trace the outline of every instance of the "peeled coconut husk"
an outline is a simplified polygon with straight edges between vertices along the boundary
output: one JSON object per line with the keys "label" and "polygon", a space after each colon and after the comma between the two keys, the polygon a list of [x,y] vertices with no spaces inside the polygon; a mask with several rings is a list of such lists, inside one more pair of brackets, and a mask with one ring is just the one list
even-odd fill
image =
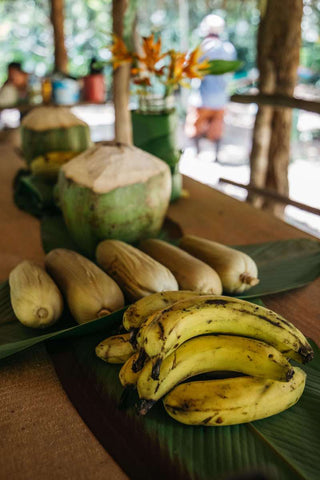
{"label": "peeled coconut husk", "polygon": [[50,152],[57,152],[61,151],[68,152],[81,152],[88,148],[92,145],[89,126],[85,122],[74,115],[68,108],[59,106],[41,106],[34,109],[23,118],[21,125],[21,134],[22,150],[28,164],[35,158]]}
{"label": "peeled coconut husk", "polygon": [[56,196],[69,232],[83,253],[92,256],[99,241],[106,239],[117,239],[132,243],[144,238],[155,236],[159,233],[168,207],[171,191],[171,181],[170,170],[167,164],[161,160],[133,146],[105,142],[87,150],[64,165],[60,169],[56,191]]}

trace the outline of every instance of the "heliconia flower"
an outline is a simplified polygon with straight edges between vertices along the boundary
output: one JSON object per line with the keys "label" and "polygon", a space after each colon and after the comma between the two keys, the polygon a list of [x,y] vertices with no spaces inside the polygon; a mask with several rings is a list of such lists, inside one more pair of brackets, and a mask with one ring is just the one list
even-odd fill
{"label": "heliconia flower", "polygon": [[112,55],[113,68],[116,69],[121,65],[125,63],[131,63],[133,60],[134,56],[127,48],[122,38],[117,35],[113,35],[113,43],[110,48]]}
{"label": "heliconia flower", "polygon": [[145,64],[148,71],[157,75],[163,75],[163,67],[159,68],[156,67],[157,63],[167,55],[167,53],[161,54],[161,38],[154,42],[154,33],[148,37],[143,37],[143,42],[142,47],[144,56],[138,56],[138,60],[144,64]]}
{"label": "heliconia flower", "polygon": [[209,60],[204,60],[201,62],[199,62],[199,58],[200,58],[202,54],[200,45],[190,53],[186,58],[185,63],[183,67],[183,75],[188,78],[201,78],[206,75],[207,71],[210,66]]}
{"label": "heliconia flower", "polygon": [[168,67],[168,71],[167,84],[171,84],[171,85],[180,83],[183,77],[183,67],[186,60],[186,55],[183,53],[177,52],[173,50],[171,50],[170,52],[169,50],[170,59],[170,63]]}
{"label": "heliconia flower", "polygon": [[131,70],[131,75],[134,76],[138,75],[141,71],[141,69],[137,67],[132,67]]}
{"label": "heliconia flower", "polygon": [[151,86],[151,82],[149,77],[137,77],[133,79],[133,83],[137,85],[144,86]]}

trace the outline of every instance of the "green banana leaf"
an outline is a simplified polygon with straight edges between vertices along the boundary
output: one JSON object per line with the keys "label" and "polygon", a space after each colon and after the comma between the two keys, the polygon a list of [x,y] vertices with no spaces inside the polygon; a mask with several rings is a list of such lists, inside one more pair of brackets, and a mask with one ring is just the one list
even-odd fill
{"label": "green banana leaf", "polygon": [[259,273],[260,283],[240,296],[246,299],[264,296],[271,294],[284,292],[296,288],[303,287],[320,276],[320,242],[316,240],[301,238],[299,239],[292,239],[240,246],[234,247],[251,256],[257,264]]}
{"label": "green banana leaf", "polygon": [[13,188],[14,202],[19,209],[26,211],[32,215],[40,218],[44,212],[57,212],[57,207],[55,206],[53,192],[54,185],[52,181],[44,179],[38,176],[34,175],[28,170],[21,169],[18,172],[14,180]]}
{"label": "green banana leaf", "polygon": [[[58,248],[66,248],[77,251],[78,248],[76,244],[72,239],[69,234],[62,216],[60,215],[44,215],[41,220],[40,226],[41,230],[42,245],[45,253],[47,253],[53,249]],[[182,230],[176,223],[166,218],[157,238],[159,238],[165,241],[177,241],[182,235]]]}
{"label": "green banana leaf", "polygon": [[145,480],[149,479],[204,480],[235,479],[240,474],[242,479],[259,478],[274,480],[295,480],[302,479],[315,480],[319,479],[318,464],[320,441],[320,418],[319,414],[320,390],[320,351],[314,343],[315,359],[303,367],[307,374],[307,383],[303,395],[297,404],[286,411],[269,418],[243,425],[219,427],[197,427],[185,426],[176,422],[167,415],[161,403],[156,404],[146,416],[140,417],[136,414],[134,403],[137,398],[135,392],[129,393],[125,403],[123,397],[123,389],[118,378],[120,366],[106,364],[94,355],[95,346],[106,337],[105,332],[83,337],[66,342],[51,342],[49,348],[58,375],[70,399],[86,423],[101,443],[119,464],[131,479]]}
{"label": "green banana leaf", "polygon": [[104,329],[108,331],[120,324],[125,308],[106,316],[85,324],[78,325],[72,317],[69,311],[65,309],[59,321],[53,326],[45,330],[39,329],[33,329],[23,326],[16,318],[12,309],[10,299],[10,291],[8,282],[5,282],[0,285],[0,360],[44,341],[56,338],[67,338],[82,335],[86,335]]}
{"label": "green banana leaf", "polygon": [[[320,275],[320,242],[302,238],[275,242],[269,242],[253,245],[237,246],[237,248],[251,255],[257,263],[259,270],[260,284],[241,296],[254,301],[266,295],[301,287],[312,281]],[[29,329],[20,324],[16,319],[10,304],[9,287],[7,281],[0,286],[0,359],[6,357],[43,341],[61,337],[71,337],[75,335],[85,335],[90,332],[99,330],[110,324],[111,327],[121,322],[120,314],[116,313],[103,318],[95,320],[85,325],[76,325],[67,309],[57,324],[44,331]],[[68,234],[66,227],[60,215],[42,217],[41,228],[44,251],[48,252],[55,248],[68,248],[76,250],[76,246]],[[181,237],[182,233],[176,224],[167,221],[166,225],[159,237],[167,241]]]}
{"label": "green banana leaf", "polygon": [[215,75],[219,75],[231,72],[233,72],[239,69],[243,64],[243,62],[239,60],[234,60],[230,61],[226,60],[219,60],[215,59],[217,60],[212,60],[207,63],[209,63],[209,67],[210,68],[206,69],[206,74]]}
{"label": "green banana leaf", "polygon": [[76,244],[70,236],[64,221],[62,215],[44,215],[41,220],[40,224],[42,245],[45,253],[47,253],[53,249],[58,248],[65,248],[77,251],[78,248]]}

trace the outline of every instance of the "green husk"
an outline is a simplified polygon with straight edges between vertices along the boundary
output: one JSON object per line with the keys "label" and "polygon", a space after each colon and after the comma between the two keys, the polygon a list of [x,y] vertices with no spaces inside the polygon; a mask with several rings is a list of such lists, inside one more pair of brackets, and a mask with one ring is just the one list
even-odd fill
{"label": "green husk", "polygon": [[82,152],[92,145],[89,127],[88,125],[76,125],[69,128],[58,128],[42,131],[38,131],[27,128],[21,125],[22,150],[25,158],[28,164],[39,155],[54,151],[67,151]]}
{"label": "green husk", "polygon": [[81,152],[91,146],[90,128],[87,124],[72,113],[68,108],[60,106],[41,106],[33,109],[23,118],[20,130],[21,135],[22,151],[28,164],[36,157],[43,155],[49,152]]}
{"label": "green husk", "polygon": [[62,172],[60,172],[58,187],[59,195],[59,205],[62,211],[68,231],[82,253],[92,257],[99,241],[105,239],[118,239],[131,243],[140,239],[157,235],[161,228],[168,204],[168,199],[161,199],[159,193],[163,185],[164,178],[163,173],[153,177],[146,182],[119,188],[105,194],[98,195],[89,189],[76,184],[67,180]]}
{"label": "green husk", "polygon": [[56,197],[68,230],[71,236],[78,246],[79,250],[86,255],[92,256],[99,241],[106,239],[117,239],[132,243],[144,238],[157,235],[163,223],[169,202],[171,190],[170,173],[168,166],[162,161],[132,146],[106,143],[93,147],[69,162],[61,168],[56,189]]}

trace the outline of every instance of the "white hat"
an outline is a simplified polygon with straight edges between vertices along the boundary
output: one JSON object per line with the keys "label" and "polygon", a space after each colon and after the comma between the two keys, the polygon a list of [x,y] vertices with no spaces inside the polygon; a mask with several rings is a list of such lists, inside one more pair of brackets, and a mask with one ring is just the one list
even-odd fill
{"label": "white hat", "polygon": [[222,17],[219,16],[214,14],[210,14],[203,19],[200,25],[200,34],[204,36],[206,36],[212,34],[219,35],[223,32],[225,24],[225,22]]}

